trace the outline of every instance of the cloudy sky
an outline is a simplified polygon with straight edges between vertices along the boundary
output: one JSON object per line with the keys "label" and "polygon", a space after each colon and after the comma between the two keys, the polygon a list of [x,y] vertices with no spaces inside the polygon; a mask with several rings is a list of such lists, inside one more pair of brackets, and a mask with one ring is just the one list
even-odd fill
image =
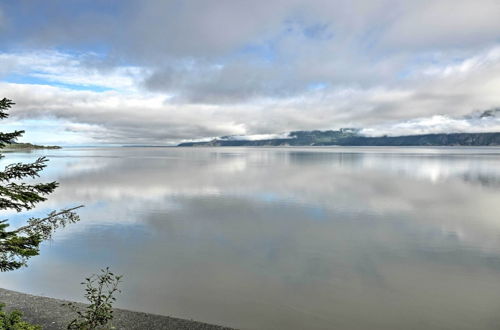
{"label": "cloudy sky", "polygon": [[8,122],[4,121],[2,130],[22,128],[28,130],[23,140],[40,143],[76,144],[166,144],[225,135],[255,135],[281,133],[301,129],[333,129],[343,127],[360,127],[369,135],[388,134],[392,135],[433,132],[471,132],[500,131],[500,111],[481,117],[483,111],[500,107],[500,1],[496,0],[199,0],[116,0],[99,1],[77,0],[2,0],[0,4],[0,97],[12,98],[17,103]]}

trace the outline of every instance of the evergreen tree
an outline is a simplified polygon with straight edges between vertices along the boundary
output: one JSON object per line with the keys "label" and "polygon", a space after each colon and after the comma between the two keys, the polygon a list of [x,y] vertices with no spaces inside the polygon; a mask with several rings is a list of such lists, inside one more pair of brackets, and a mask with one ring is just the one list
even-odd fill
{"label": "evergreen tree", "polygon": [[[83,206],[81,205],[76,207],[59,211],[53,211],[43,218],[36,218],[32,217],[26,220],[26,224],[10,231],[8,219],[0,221],[0,272],[11,271],[26,265],[29,258],[38,254],[41,242],[50,238],[56,229],[78,221],[80,217],[73,211]],[[36,178],[45,167],[48,160],[43,156],[32,163],[17,163],[8,165],[0,173],[0,210],[14,210],[18,212],[30,210],[37,204],[46,200],[46,196],[53,192],[59,186],[57,182],[27,184],[21,180]],[[14,143],[25,131],[16,131],[9,133],[0,133],[0,147]],[[14,104],[11,100],[4,98],[0,101],[0,120],[8,117],[7,112]],[[0,154],[0,158],[4,156]]]}

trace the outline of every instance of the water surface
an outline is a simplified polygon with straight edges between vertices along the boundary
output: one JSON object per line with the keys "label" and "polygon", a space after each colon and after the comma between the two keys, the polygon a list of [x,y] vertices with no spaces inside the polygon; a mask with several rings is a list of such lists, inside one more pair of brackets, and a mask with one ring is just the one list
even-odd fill
{"label": "water surface", "polygon": [[[1,163],[28,161],[45,154],[51,160],[41,179],[60,181],[60,189],[32,213],[37,214],[82,203],[87,206],[80,212],[82,221],[59,232],[51,242],[45,243],[39,256],[32,259],[28,268],[0,275],[0,287],[59,298],[81,300],[82,288],[78,285],[85,276],[107,265],[125,276],[118,302],[119,307],[192,319],[246,329],[496,329],[500,326],[500,148],[355,148],[333,147],[309,148],[227,148],[74,148],[8,153]],[[25,214],[1,214],[19,223]]]}

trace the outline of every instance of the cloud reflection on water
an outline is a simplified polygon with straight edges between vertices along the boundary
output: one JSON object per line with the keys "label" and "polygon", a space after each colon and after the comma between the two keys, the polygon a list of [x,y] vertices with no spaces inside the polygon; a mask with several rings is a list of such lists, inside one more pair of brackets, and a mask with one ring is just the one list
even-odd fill
{"label": "cloud reflection on water", "polygon": [[[15,274],[2,274],[2,282],[10,288],[68,298],[78,297],[78,280],[95,269],[107,265],[126,275],[123,295],[119,303],[124,307],[196,319],[243,328],[319,329],[337,326],[344,329],[395,329],[424,324],[426,328],[485,329],[499,320],[496,310],[500,303],[500,222],[497,216],[500,212],[500,149],[433,148],[427,149],[361,148],[230,148],[212,149],[103,148],[36,151],[51,156],[49,179],[57,179],[62,185],[42,209],[81,203],[88,205],[81,213],[83,221],[60,232],[27,269]],[[28,154],[9,154],[8,161],[36,156]]]}

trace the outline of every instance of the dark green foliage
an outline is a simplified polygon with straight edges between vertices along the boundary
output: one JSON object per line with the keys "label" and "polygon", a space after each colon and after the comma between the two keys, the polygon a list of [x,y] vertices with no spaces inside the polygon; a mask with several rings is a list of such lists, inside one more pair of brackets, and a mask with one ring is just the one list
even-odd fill
{"label": "dark green foliage", "polygon": [[[82,206],[50,213],[44,218],[29,218],[26,225],[10,231],[8,220],[0,220],[0,272],[14,270],[26,265],[29,258],[38,254],[40,242],[49,238],[56,229],[79,220],[78,215],[72,211]],[[47,158],[41,157],[34,162],[25,164],[21,163],[7,165],[0,173],[0,210],[12,209],[18,212],[32,209],[36,204],[46,200],[46,196],[54,191],[57,187],[57,182],[27,184],[20,180],[37,178],[39,174],[46,166]],[[17,131],[10,133],[0,133],[0,148],[12,143],[25,132],[23,131]],[[14,103],[5,98],[0,101],[0,119],[8,117],[7,112]]]}
{"label": "dark green foliage", "polygon": [[0,329],[3,330],[39,330],[43,329],[39,326],[30,324],[22,320],[22,313],[18,311],[13,311],[10,313],[3,311],[4,304],[0,304]]}
{"label": "dark green foliage", "polygon": [[107,268],[101,270],[101,274],[95,274],[87,278],[80,284],[85,285],[85,297],[90,303],[83,311],[74,303],[70,303],[66,304],[71,310],[77,313],[77,317],[68,325],[68,329],[90,330],[106,328],[108,324],[113,318],[113,312],[112,305],[116,299],[113,294],[121,291],[117,288],[121,280],[122,276],[116,275]]}
{"label": "dark green foliage", "polygon": [[[0,148],[4,147],[6,145],[4,144],[9,144],[15,141],[15,139],[21,136],[24,132],[25,131],[14,131],[16,132],[6,133],[0,132]],[[6,112],[14,103],[11,100],[4,98],[0,100],[0,119],[3,119],[9,116]]]}
{"label": "dark green foliage", "polygon": [[356,146],[496,146],[500,145],[500,133],[451,133],[449,134],[430,134],[420,135],[398,136],[391,137],[391,136],[373,137],[355,136],[346,138],[335,142],[319,144],[316,145],[333,145]]}
{"label": "dark green foliage", "polygon": [[55,146],[37,145],[29,143],[20,143],[16,142],[6,146],[6,149],[11,150],[25,150],[44,149],[61,149],[61,147],[59,146]]}

